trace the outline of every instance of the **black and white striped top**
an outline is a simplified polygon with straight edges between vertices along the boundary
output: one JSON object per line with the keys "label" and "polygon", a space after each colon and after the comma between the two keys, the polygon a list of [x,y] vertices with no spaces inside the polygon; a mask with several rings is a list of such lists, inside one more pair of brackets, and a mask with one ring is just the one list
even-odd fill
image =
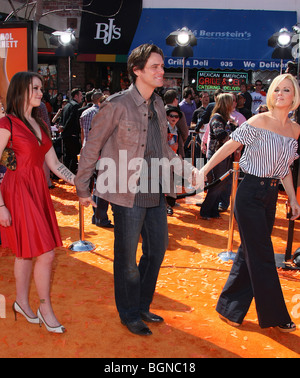
{"label": "black and white striped top", "polygon": [[296,139],[278,134],[269,130],[255,127],[245,122],[229,136],[235,141],[239,142],[245,146],[245,148],[239,163],[242,171],[246,173],[260,177],[273,178],[284,178],[289,172],[289,168],[295,159],[299,157],[297,153],[298,143]]}

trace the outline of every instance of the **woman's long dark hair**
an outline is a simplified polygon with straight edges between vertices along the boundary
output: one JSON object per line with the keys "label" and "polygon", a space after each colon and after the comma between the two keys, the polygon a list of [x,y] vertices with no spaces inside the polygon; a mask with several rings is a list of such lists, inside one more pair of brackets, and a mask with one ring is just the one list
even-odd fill
{"label": "woman's long dark hair", "polygon": [[[34,77],[37,77],[43,84],[43,80],[42,76],[37,73],[24,71],[16,73],[11,79],[7,93],[7,100],[6,113],[14,115],[22,121],[35,136],[40,144],[41,141],[33,128],[30,124],[25,117],[24,106],[29,100],[30,96],[30,86],[32,83]],[[32,116],[39,125],[46,133],[49,137],[50,135],[49,130],[45,122],[41,119],[39,110],[36,106],[32,110]]]}

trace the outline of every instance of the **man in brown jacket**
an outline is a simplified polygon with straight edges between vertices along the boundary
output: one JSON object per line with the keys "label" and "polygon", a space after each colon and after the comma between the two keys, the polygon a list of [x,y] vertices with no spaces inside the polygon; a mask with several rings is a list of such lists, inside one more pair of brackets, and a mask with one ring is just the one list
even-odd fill
{"label": "man in brown jacket", "polygon": [[[128,59],[128,71],[133,83],[128,90],[116,94],[108,98],[94,118],[88,140],[82,152],[75,182],[80,203],[87,206],[93,203],[89,189],[89,182],[97,164],[98,173],[96,194],[112,204],[115,228],[114,261],[115,300],[121,321],[132,333],[140,335],[151,335],[152,333],[144,322],[162,322],[163,318],[149,311],[162,261],[168,244],[168,236],[165,193],[175,196],[173,177],[170,173],[170,160],[175,173],[196,178],[199,171],[176,155],[167,144],[167,124],[165,108],[162,99],[154,93],[155,88],[163,86],[164,68],[163,52],[157,46],[146,44],[135,48]],[[140,235],[142,236],[142,246],[143,254],[137,267],[136,261],[136,253]]]}

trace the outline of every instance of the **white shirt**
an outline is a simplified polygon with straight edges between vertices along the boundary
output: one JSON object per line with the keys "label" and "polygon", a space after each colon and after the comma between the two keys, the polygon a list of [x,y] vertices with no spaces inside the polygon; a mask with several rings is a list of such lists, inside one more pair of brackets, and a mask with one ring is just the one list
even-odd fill
{"label": "white shirt", "polygon": [[255,127],[245,122],[230,135],[230,138],[244,145],[245,148],[240,160],[240,167],[244,173],[246,173],[260,177],[271,178],[284,178],[289,172],[289,167],[292,165],[293,161],[299,157],[297,153],[298,143],[296,139],[290,137],[286,137],[269,130]]}
{"label": "white shirt", "polygon": [[264,96],[260,93],[254,92],[251,93],[252,101],[252,106],[251,108],[252,114],[256,114],[258,113],[258,109],[260,105],[265,105],[266,103],[266,96]]}

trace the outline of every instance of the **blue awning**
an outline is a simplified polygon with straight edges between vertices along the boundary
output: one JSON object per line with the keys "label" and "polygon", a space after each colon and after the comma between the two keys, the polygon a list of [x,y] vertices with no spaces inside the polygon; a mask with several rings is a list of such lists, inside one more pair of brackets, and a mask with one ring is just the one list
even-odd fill
{"label": "blue awning", "polygon": [[141,17],[130,50],[143,43],[154,43],[164,50],[166,67],[182,67],[182,58],[171,57],[174,47],[166,45],[166,38],[172,32],[185,26],[193,32],[197,39],[197,44],[193,49],[194,55],[185,62],[186,66],[191,68],[208,69],[265,70],[280,70],[280,60],[271,59],[273,48],[268,46],[268,39],[285,26],[289,31],[297,22],[297,12],[291,11],[231,10],[188,9],[143,9]]}

